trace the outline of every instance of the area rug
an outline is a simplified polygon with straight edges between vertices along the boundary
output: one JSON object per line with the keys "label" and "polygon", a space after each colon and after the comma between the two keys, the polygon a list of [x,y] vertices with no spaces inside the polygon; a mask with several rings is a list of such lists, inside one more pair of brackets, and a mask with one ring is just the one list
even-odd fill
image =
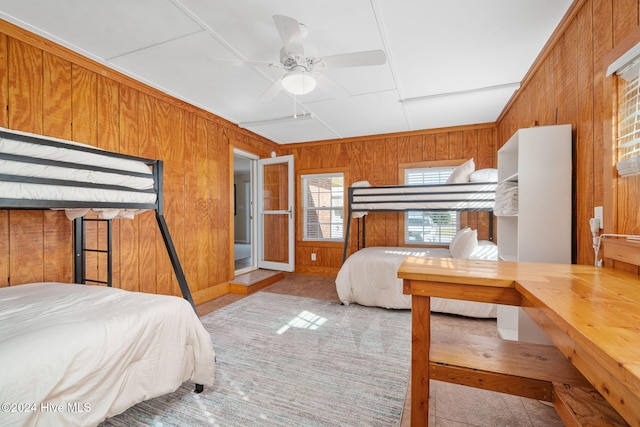
{"label": "area rug", "polygon": [[400,424],[410,370],[411,320],[409,311],[398,311],[352,305],[347,307],[333,302],[265,292],[258,292],[203,317],[202,322],[212,337],[217,359],[215,385],[200,394],[193,393],[193,384],[184,384],[176,392],[138,404],[124,413],[105,421],[104,426],[203,426],[396,426]]}

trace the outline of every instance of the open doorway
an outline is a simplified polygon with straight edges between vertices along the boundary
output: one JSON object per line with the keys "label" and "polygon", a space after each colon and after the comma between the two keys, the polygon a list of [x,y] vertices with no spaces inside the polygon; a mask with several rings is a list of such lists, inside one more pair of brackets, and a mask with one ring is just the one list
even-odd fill
{"label": "open doorway", "polygon": [[255,170],[258,157],[249,153],[234,148],[234,204],[233,208],[234,216],[234,267],[236,275],[251,271],[257,268],[256,245],[256,228],[254,225],[255,211],[254,213]]}

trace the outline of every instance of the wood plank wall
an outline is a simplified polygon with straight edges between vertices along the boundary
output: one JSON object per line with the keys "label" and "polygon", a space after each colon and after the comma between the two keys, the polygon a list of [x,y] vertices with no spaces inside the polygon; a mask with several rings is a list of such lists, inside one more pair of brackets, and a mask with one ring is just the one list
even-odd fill
{"label": "wood plank wall", "polygon": [[[495,124],[481,124],[479,125],[378,136],[371,138],[357,138],[309,143],[283,145],[279,154],[293,154],[296,173],[296,272],[323,275],[336,275],[342,263],[343,244],[330,242],[307,242],[302,240],[302,220],[300,174],[314,173],[344,172],[346,185],[365,180],[374,185],[390,185],[399,184],[399,169],[402,164],[429,161],[475,158],[476,168],[496,167],[496,139]],[[369,215],[366,224],[366,246],[404,246],[402,231],[399,227],[400,213],[377,213]],[[484,214],[468,214],[470,222],[479,220],[478,228],[480,238],[488,238],[488,225],[481,222],[488,217]],[[356,249],[355,228],[350,237],[350,253]],[[311,261],[311,253],[316,253],[316,261]]]}
{"label": "wood plank wall", "polygon": [[[539,125],[570,123],[573,129],[575,181],[574,186],[574,237],[575,263],[592,265],[594,258],[588,221],[593,215],[594,206],[604,206],[606,233],[640,234],[640,176],[617,179],[611,158],[612,130],[612,118],[615,77],[605,77],[606,68],[610,63],[610,52],[625,43],[629,35],[636,34],[635,43],[640,42],[640,0],[576,0],[565,18],[528,74],[520,90],[498,121],[498,138],[500,147],[518,128]],[[637,267],[631,267],[632,271],[638,272]]]}
{"label": "wood plank wall", "polygon": [[[473,130],[440,129],[425,133],[418,132],[397,137],[381,135],[353,140],[327,141],[320,144],[303,144],[282,150],[296,156],[296,170],[309,168],[318,171],[345,170],[350,182],[367,179],[374,184],[397,184],[397,164],[408,161],[465,157],[459,149],[470,140],[478,141],[477,147],[492,147],[493,152],[481,155],[480,167],[494,166],[496,152],[517,129],[536,125],[571,124],[573,129],[574,165],[573,260],[580,264],[593,264],[594,256],[588,220],[592,217],[594,206],[604,206],[606,233],[640,234],[640,176],[616,179],[611,160],[611,118],[614,100],[613,77],[605,77],[607,55],[619,45],[628,44],[630,35],[636,35],[635,43],[640,42],[640,0],[576,0],[526,76],[521,87],[492,128]],[[297,270],[320,274],[332,274],[342,261],[335,245],[302,243],[299,232],[296,244]],[[368,222],[368,240],[371,244],[398,245],[397,219],[392,213],[383,218]],[[615,266],[638,272],[638,267],[619,264]],[[310,252],[318,253],[318,262],[310,262]],[[313,164],[321,159],[321,166]]]}
{"label": "wood plank wall", "polygon": [[[524,80],[521,88],[496,123],[473,126],[279,146],[122,76],[4,22],[0,22],[0,96],[7,107],[0,111],[1,126],[81,141],[125,153],[154,156],[167,160],[167,217],[192,289],[210,296],[216,294],[209,289],[230,279],[229,242],[229,160],[224,151],[233,145],[266,158],[271,151],[295,156],[296,186],[301,173],[344,171],[347,183],[365,179],[376,185],[398,183],[398,165],[413,162],[474,157],[479,167],[495,167],[496,150],[519,128],[560,123],[572,123],[574,143],[574,262],[591,265],[594,259],[588,223],[595,206],[604,206],[607,232],[640,234],[640,177],[616,179],[611,166],[611,118],[613,98],[612,77],[604,77],[607,56],[640,28],[640,0],[576,0]],[[38,280],[69,280],[71,273],[71,227],[60,213],[43,211],[0,211],[0,278],[0,286]],[[149,217],[142,216],[132,221],[119,221],[115,240],[119,261],[115,267],[120,285],[132,289],[177,293],[169,268],[158,234]],[[301,241],[299,188],[296,189],[296,272],[334,275],[341,265],[342,244],[314,243]],[[399,245],[398,214],[378,214],[368,222],[367,239],[370,245]],[[317,253],[317,260],[312,263],[310,253]]]}
{"label": "wood plank wall", "polygon": [[[8,128],[72,140],[118,152],[165,160],[165,215],[195,301],[201,302],[226,291],[213,291],[217,287],[227,285],[232,276],[230,209],[231,179],[229,153],[233,146],[266,158],[278,145],[244,130],[228,122],[160,92],[5,22],[0,20],[0,126]],[[0,210],[0,287],[42,281],[73,281],[72,225],[61,211],[40,211]],[[165,248],[152,212],[147,212],[131,220],[114,220],[114,286],[153,293],[180,294]],[[101,235],[89,233],[90,240],[101,248],[106,244]],[[94,258],[91,263],[93,269],[105,261]]]}

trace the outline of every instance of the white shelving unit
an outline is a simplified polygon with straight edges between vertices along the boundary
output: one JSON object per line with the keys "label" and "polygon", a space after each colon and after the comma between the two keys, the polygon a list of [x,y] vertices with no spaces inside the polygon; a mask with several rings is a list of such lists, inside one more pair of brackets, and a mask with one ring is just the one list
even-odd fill
{"label": "white shelving unit", "polygon": [[[572,148],[571,125],[555,125],[519,129],[498,152],[498,183],[509,182],[518,183],[518,214],[507,216],[498,216],[498,251],[500,260],[508,261],[559,263],[571,264],[572,203]],[[500,336],[506,339],[546,343],[550,342],[530,318],[519,307],[499,306],[498,313],[498,329]]]}

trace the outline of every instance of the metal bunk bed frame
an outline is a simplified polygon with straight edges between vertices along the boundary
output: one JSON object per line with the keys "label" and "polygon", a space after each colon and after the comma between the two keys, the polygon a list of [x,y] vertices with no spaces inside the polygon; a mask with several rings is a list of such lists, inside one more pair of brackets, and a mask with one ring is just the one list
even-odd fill
{"label": "metal bunk bed frame", "polygon": [[[489,240],[493,240],[493,206],[495,202],[495,190],[486,189],[474,190],[475,187],[491,186],[495,187],[496,183],[459,183],[457,184],[407,185],[383,186],[361,186],[348,188],[348,212],[343,253],[343,264],[347,258],[351,225],[353,213],[358,212],[364,213],[358,222],[358,237],[357,246],[358,250],[366,246],[365,234],[366,228],[366,212],[402,212],[418,210],[431,211],[458,211],[475,212],[486,211],[489,215]],[[417,196],[417,199],[409,198],[403,193],[399,193],[399,189],[411,189],[410,196]],[[419,205],[425,203],[442,204],[444,207],[434,207],[424,208]],[[460,191],[438,191],[442,188],[454,186]],[[371,201],[373,191],[376,197],[381,197],[385,200]],[[462,195],[466,196],[474,194],[480,197],[473,199],[465,197],[454,197]],[[457,203],[465,206],[451,206]],[[446,198],[433,198],[438,196],[445,196]],[[358,206],[366,203],[366,208]],[[410,205],[403,207],[399,204]]]}
{"label": "metal bunk bed frame", "polygon": [[[136,190],[136,192],[156,193],[157,197],[155,203],[123,203],[49,200],[35,200],[0,198],[0,208],[9,209],[45,209],[84,208],[135,209],[154,210],[156,219],[176,277],[183,297],[188,301],[197,313],[195,305],[182,268],[164,216],[163,177],[163,161],[155,160],[102,150],[97,148],[81,145],[70,146],[54,140],[26,135],[0,131],[0,137],[35,144],[54,147],[66,148],[121,159],[133,160],[144,163],[151,167],[152,176],[139,173],[62,161],[43,159],[32,157],[0,153],[0,159],[28,163],[105,172],[131,176],[152,177],[154,184],[154,188],[149,190]],[[105,184],[97,184],[91,183],[0,174],[0,181],[5,181],[63,186],[82,187],[111,190],[133,191],[127,187]],[[83,232],[82,218],[75,220],[74,229],[74,279],[76,283],[85,283],[84,271]],[[110,232],[108,246],[111,247]]]}

